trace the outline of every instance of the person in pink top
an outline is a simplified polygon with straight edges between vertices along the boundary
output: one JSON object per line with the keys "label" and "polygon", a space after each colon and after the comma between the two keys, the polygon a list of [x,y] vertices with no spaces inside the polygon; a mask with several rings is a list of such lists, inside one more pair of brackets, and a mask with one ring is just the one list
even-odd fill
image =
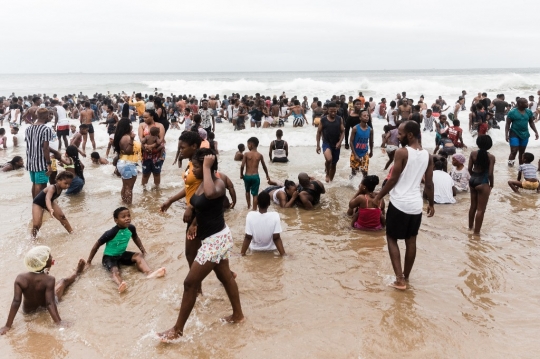
{"label": "person in pink top", "polygon": [[351,224],[353,228],[364,230],[382,230],[386,223],[385,214],[385,203],[382,199],[379,205],[375,204],[373,200],[377,193],[374,191],[379,182],[378,176],[373,175],[369,175],[364,177],[357,192],[353,198],[349,203],[349,207],[348,214],[352,216]]}

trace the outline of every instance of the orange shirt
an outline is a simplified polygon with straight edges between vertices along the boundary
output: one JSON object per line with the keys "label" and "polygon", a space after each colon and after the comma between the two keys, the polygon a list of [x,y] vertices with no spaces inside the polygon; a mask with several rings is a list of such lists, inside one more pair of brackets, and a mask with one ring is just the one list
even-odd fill
{"label": "orange shirt", "polygon": [[190,161],[186,170],[183,175],[183,178],[185,186],[186,195],[185,199],[187,204],[190,204],[190,200],[193,195],[196,191],[202,182],[202,179],[198,179],[194,176],[193,171],[193,166],[191,161]]}
{"label": "orange shirt", "polygon": [[365,103],[365,98],[362,96],[360,96],[356,99],[360,100],[361,106],[363,110]]}

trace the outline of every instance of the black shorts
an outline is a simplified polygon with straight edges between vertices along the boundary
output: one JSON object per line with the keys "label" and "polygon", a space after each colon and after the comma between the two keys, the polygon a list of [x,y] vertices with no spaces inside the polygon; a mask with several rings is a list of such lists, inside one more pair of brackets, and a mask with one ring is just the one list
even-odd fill
{"label": "black shorts", "polygon": [[134,263],[132,259],[135,254],[134,252],[126,251],[121,255],[119,256],[113,256],[103,255],[102,261],[102,265],[109,271],[111,271],[112,267],[115,267],[120,268],[120,264],[122,265],[131,266],[129,265],[134,265]]}
{"label": "black shorts", "polygon": [[413,215],[405,213],[401,211],[394,207],[392,203],[390,202],[386,216],[386,232],[387,236],[396,239],[408,239],[411,237],[417,236],[421,223],[422,213]]}
{"label": "black shorts", "polygon": [[69,137],[69,132],[70,132],[69,128],[66,130],[57,130],[57,137],[60,137],[65,136]]}
{"label": "black shorts", "polygon": [[95,131],[93,125],[94,124],[88,124],[88,133],[93,134]]}

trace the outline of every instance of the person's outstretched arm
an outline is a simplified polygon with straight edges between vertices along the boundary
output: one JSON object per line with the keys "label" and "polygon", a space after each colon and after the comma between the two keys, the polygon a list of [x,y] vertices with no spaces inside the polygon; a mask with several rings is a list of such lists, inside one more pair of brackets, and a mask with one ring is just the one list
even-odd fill
{"label": "person's outstretched arm", "polygon": [[14,284],[14,295],[6,323],[4,327],[0,328],[0,335],[4,335],[12,326],[15,317],[18,311],[22,301],[22,290],[17,277]]}

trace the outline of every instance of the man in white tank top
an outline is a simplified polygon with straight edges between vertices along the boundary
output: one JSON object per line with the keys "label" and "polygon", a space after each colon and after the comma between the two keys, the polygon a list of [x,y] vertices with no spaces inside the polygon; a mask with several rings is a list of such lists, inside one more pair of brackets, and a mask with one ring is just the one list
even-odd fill
{"label": "man in white tank top", "polygon": [[[405,121],[398,127],[398,139],[403,147],[395,151],[395,159],[394,166],[391,170],[391,176],[373,201],[378,204],[385,195],[390,193],[390,202],[386,219],[386,231],[389,254],[396,277],[396,281],[389,285],[402,291],[407,288],[406,283],[413,266],[416,254],[416,238],[421,222],[423,206],[422,192],[420,186],[423,177],[425,174],[425,190],[429,203],[427,210],[428,217],[433,217],[434,211],[433,160],[428,151],[422,148],[419,142],[420,134],[420,125],[414,121]],[[404,239],[406,246],[405,261],[403,271],[401,267],[400,252],[397,242],[398,239]]]}

